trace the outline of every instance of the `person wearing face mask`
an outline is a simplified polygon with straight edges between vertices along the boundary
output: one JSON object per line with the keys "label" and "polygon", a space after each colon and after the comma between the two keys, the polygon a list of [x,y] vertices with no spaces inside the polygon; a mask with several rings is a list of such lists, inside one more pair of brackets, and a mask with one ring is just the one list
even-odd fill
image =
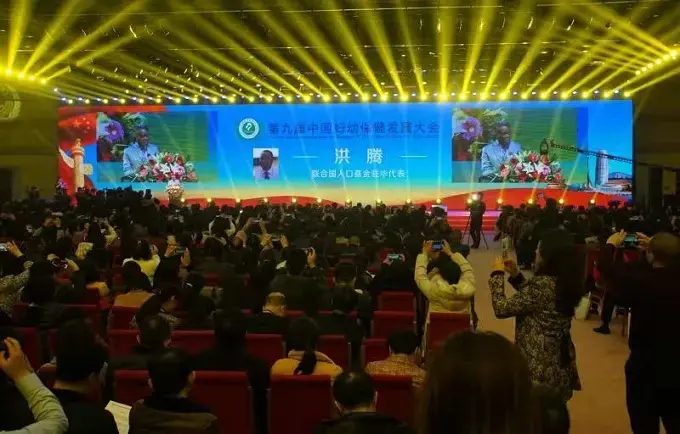
{"label": "person wearing face mask", "polygon": [[[543,235],[536,251],[536,265],[534,277],[527,279],[523,276],[515,262],[511,259],[496,258],[489,282],[494,312],[499,319],[516,317],[515,341],[529,364],[531,381],[536,384],[543,384],[553,389],[566,401],[572,397],[573,391],[581,389],[576,363],[575,349],[570,334],[571,323],[575,309],[584,293],[584,277],[585,258],[577,251],[572,234],[565,230],[547,230]],[[518,291],[511,296],[506,295],[504,287],[504,272],[510,274],[509,283]]]}
{"label": "person wearing face mask", "polygon": [[623,254],[621,247],[627,234],[622,231],[610,236],[598,259],[598,268],[609,291],[613,293],[621,305],[631,307],[631,317],[629,339],[630,355],[625,367],[626,380],[627,404],[632,430],[636,434],[658,433],[661,420],[667,432],[680,432],[680,414],[677,410],[680,406],[680,351],[676,343],[680,334],[680,327],[677,321],[677,314],[680,310],[680,291],[677,286],[680,281],[680,238],[670,233],[658,233],[651,238],[641,233],[637,233],[638,247],[646,253],[642,261],[624,262],[617,257]]}

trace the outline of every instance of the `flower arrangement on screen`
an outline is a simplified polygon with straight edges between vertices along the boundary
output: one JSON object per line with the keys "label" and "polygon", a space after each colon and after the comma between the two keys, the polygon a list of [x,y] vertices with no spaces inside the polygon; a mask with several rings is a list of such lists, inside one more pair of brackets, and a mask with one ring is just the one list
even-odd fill
{"label": "flower arrangement on screen", "polygon": [[160,153],[149,159],[146,164],[139,166],[134,175],[133,181],[140,182],[167,182],[171,181],[190,182],[198,182],[198,178],[195,171],[194,163],[188,160],[188,157],[179,154],[169,153]]}
{"label": "flower arrangement on screen", "polygon": [[497,123],[506,119],[507,113],[500,109],[496,109],[492,110],[488,109],[456,109],[453,115],[454,129],[453,133],[454,159],[458,161],[474,161],[479,160],[483,146],[493,140],[494,127]]}
{"label": "flower arrangement on screen", "polygon": [[120,113],[112,112],[108,113],[100,112],[97,115],[97,161],[106,162],[117,162],[122,161],[124,149],[136,140],[135,134],[138,127],[146,125],[146,117],[141,113]]}
{"label": "flower arrangement on screen", "polygon": [[505,182],[517,183],[532,182],[560,184],[564,182],[560,165],[556,160],[554,155],[542,154],[530,151],[524,151],[510,157],[507,161],[501,164],[496,171],[496,176],[505,180]]}

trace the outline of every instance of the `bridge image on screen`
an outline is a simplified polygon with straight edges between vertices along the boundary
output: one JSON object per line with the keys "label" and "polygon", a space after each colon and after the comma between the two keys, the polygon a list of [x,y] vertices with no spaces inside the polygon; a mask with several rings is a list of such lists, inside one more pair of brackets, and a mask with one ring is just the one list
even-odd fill
{"label": "bridge image on screen", "polygon": [[[502,197],[505,203],[522,203],[540,191],[585,200],[595,195],[624,201],[631,196],[633,182],[631,164],[607,159],[608,155],[633,158],[632,101],[613,100],[609,101],[539,101],[459,103],[365,103],[63,107],[59,114],[60,175],[72,191],[76,187],[149,189],[162,197],[169,182],[181,182],[187,199],[306,197],[338,202],[373,202],[378,198],[389,204],[432,202],[438,198],[466,197],[473,192],[487,192],[485,197]],[[567,149],[571,147],[596,151],[596,156],[586,156]]]}

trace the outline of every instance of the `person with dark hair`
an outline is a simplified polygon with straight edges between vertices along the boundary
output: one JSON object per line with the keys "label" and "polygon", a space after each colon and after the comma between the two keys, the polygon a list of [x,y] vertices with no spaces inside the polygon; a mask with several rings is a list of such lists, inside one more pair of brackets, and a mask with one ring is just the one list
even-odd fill
{"label": "person with dark hair", "polygon": [[138,263],[131,261],[122,266],[122,274],[124,289],[115,297],[113,305],[125,307],[140,307],[153,295],[151,285],[146,275],[144,275]]}
{"label": "person with dark hair", "polygon": [[145,240],[138,240],[132,256],[123,260],[123,265],[129,262],[134,262],[138,264],[143,272],[148,278],[150,282],[153,282],[154,275],[161,261],[161,259],[158,253],[156,246],[149,244],[149,242]]}
{"label": "person with dark hair", "polygon": [[180,303],[180,309],[185,315],[180,328],[187,330],[193,330],[209,329],[213,327],[212,316],[215,309],[215,302],[210,298],[201,294],[205,284],[205,277],[197,273],[190,273],[187,277],[182,286],[179,297]]}
{"label": "person with dark hair", "polygon": [[105,434],[118,434],[118,429],[112,414],[103,408],[101,404],[91,402],[90,396],[95,396],[100,388],[99,375],[106,360],[105,350],[98,344],[96,336],[88,324],[80,320],[73,320],[63,324],[56,332],[54,349],[56,364],[56,372],[53,390],[63,407],[69,422],[68,434],[90,434],[94,432]]}
{"label": "person with dark hair", "polygon": [[148,298],[142,305],[132,321],[131,326],[136,328],[139,323],[147,317],[155,315],[159,315],[168,321],[173,328],[179,327],[181,323],[181,319],[174,315],[178,305],[178,300],[180,293],[179,288],[172,286],[168,286],[163,288],[157,293]]}
{"label": "person with dark hair", "polygon": [[0,406],[0,432],[7,434],[64,434],[69,426],[68,420],[59,401],[33,372],[26,356],[17,340],[8,336],[7,329],[0,332],[2,348],[0,352],[0,376],[5,378],[0,378],[0,395],[2,402]]}
{"label": "person with dark hair", "polygon": [[215,434],[219,433],[217,418],[208,408],[193,401],[188,396],[195,380],[195,372],[190,363],[190,358],[183,350],[173,349],[164,352],[148,362],[149,380],[152,391],[150,396],[132,406],[129,416],[129,434],[166,434],[170,433],[197,434]]}
{"label": "person with dark hair", "polygon": [[370,362],[366,367],[366,372],[371,375],[385,375],[408,376],[412,377],[414,387],[420,388],[424,382],[425,372],[418,364],[420,343],[417,334],[412,330],[402,330],[391,333],[387,342],[390,351],[390,355],[386,360]]}
{"label": "person with dark hair", "polygon": [[464,331],[451,336],[432,355],[424,385],[420,394],[418,418],[419,434],[475,433],[540,434],[535,407],[532,397],[532,386],[527,363],[519,349],[504,337],[495,333]]}
{"label": "person with dark hair", "polygon": [[522,151],[522,146],[512,140],[511,131],[511,125],[504,120],[497,123],[495,127],[495,140],[483,147],[481,155],[481,172],[482,178],[488,182],[500,182],[504,179],[500,175],[500,165],[507,162],[513,155],[516,155]]}
{"label": "person with dark hair", "polygon": [[328,356],[320,352],[316,351],[319,337],[319,330],[317,324],[313,319],[306,317],[300,317],[291,322],[288,335],[288,345],[289,352],[286,358],[281,359],[275,362],[271,369],[271,375],[326,375],[334,378],[342,372],[342,368],[334,363]]}
{"label": "person with dark hair", "polygon": [[[497,258],[494,263],[489,283],[494,311],[498,318],[516,317],[515,341],[527,360],[533,383],[544,384],[553,388],[567,401],[573,396],[573,390],[580,390],[581,386],[577,369],[575,349],[570,334],[571,324],[575,308],[584,294],[585,257],[575,247],[572,234],[564,230],[550,230],[545,232],[538,245],[535,275],[530,279],[525,279],[514,260]],[[506,296],[504,286],[504,272],[510,273],[509,281],[517,291],[513,296]]]}
{"label": "person with dark hair", "polygon": [[313,248],[306,251],[302,249],[289,249],[286,261],[286,274],[277,275],[271,283],[270,292],[281,292],[286,298],[288,310],[304,310],[309,308],[311,304],[316,304],[318,309],[327,307],[328,301],[326,294],[327,292],[327,285],[322,271],[316,267],[317,254]]}
{"label": "person with dark hair", "polygon": [[81,262],[80,271],[82,275],[85,286],[84,291],[94,291],[96,290],[100,297],[104,297],[109,296],[110,290],[106,281],[102,277],[101,272],[93,261],[87,259]]}
{"label": "person with dark hair", "polygon": [[220,274],[226,265],[223,259],[223,244],[218,238],[212,237],[208,237],[203,244],[203,256],[194,269],[195,271],[205,275],[210,274]]}
{"label": "person with dark hair", "polygon": [[597,264],[608,290],[625,306],[629,306],[632,312],[629,336],[630,354],[625,366],[627,404],[632,430],[636,434],[659,433],[660,420],[668,433],[680,432],[680,370],[680,353],[677,347],[678,328],[677,314],[680,310],[680,292],[677,287],[680,280],[680,238],[668,232],[660,232],[650,238],[642,233],[637,233],[639,247],[644,253],[644,260],[625,263],[621,257],[624,253],[621,248],[627,234],[622,231],[611,235],[602,251]]}
{"label": "person with dark hair", "polygon": [[113,359],[109,364],[107,372],[112,380],[113,372],[120,369],[131,370],[146,370],[149,359],[161,353],[167,349],[171,341],[171,336],[172,328],[166,319],[158,315],[153,315],[145,318],[139,324],[139,333],[137,337],[138,344],[134,346],[129,354],[125,356]]}
{"label": "person with dark hair", "polygon": [[333,394],[334,402],[340,416],[334,419],[324,422],[316,428],[315,434],[338,434],[342,433],[363,434],[415,434],[413,429],[391,416],[379,414],[376,409],[376,404],[379,398],[370,376],[364,372],[358,371],[356,372],[344,372],[337,376],[333,384]]}
{"label": "person with dark hair", "polygon": [[[414,278],[418,287],[429,302],[426,323],[426,328],[429,323],[429,312],[448,312],[471,313],[470,300],[476,290],[474,273],[470,264],[460,253],[451,251],[448,243],[444,240],[442,244],[441,252],[437,252],[432,249],[433,241],[425,241],[421,254],[417,256]],[[430,262],[435,266],[428,274],[428,266]]]}
{"label": "person with dark hair", "polygon": [[357,304],[358,294],[352,289],[342,286],[334,288],[331,292],[331,298],[332,312],[328,315],[319,315],[316,319],[318,326],[320,335],[343,335],[351,345],[352,360],[355,365],[360,362],[362,340],[364,336],[363,328],[358,325],[357,319],[353,318],[350,314],[355,308]]}
{"label": "person with dark hair", "polygon": [[2,265],[2,277],[0,277],[0,311],[11,317],[14,304],[16,304],[21,295],[21,290],[28,281],[30,274],[30,269],[33,263],[26,258],[14,242],[9,242],[4,244],[7,252],[0,252],[0,260]]}
{"label": "person with dark hair", "polygon": [[216,345],[198,355],[195,360],[195,367],[199,370],[222,371],[239,371],[247,373],[253,392],[253,404],[256,414],[256,421],[259,433],[265,434],[267,425],[266,409],[267,405],[266,392],[269,386],[269,367],[266,362],[249,354],[246,349],[246,319],[242,311],[234,309],[217,312],[214,317]]}
{"label": "person with dark hair", "polygon": [[274,292],[267,295],[264,305],[261,312],[249,318],[247,328],[248,333],[273,334],[285,334],[288,324],[286,318],[286,300],[284,295],[280,293]]}
{"label": "person with dark hair", "polygon": [[357,267],[354,262],[339,262],[334,269],[334,281],[336,289],[342,289],[356,293],[356,304],[350,310],[356,310],[359,318],[368,331],[373,314],[373,305],[371,297],[367,292],[356,289],[357,277]]}
{"label": "person with dark hair", "polygon": [[569,412],[565,403],[559,394],[552,389],[546,386],[538,385],[533,388],[533,394],[541,416],[541,429],[540,434],[569,434],[570,428],[570,421]]}

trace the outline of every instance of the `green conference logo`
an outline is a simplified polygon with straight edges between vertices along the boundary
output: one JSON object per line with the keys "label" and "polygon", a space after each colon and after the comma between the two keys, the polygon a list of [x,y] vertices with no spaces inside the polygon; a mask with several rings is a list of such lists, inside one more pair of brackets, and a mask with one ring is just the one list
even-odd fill
{"label": "green conference logo", "polygon": [[251,118],[245,118],[240,122],[239,127],[239,134],[245,139],[252,139],[256,137],[259,133],[260,129],[259,125],[257,121]]}

